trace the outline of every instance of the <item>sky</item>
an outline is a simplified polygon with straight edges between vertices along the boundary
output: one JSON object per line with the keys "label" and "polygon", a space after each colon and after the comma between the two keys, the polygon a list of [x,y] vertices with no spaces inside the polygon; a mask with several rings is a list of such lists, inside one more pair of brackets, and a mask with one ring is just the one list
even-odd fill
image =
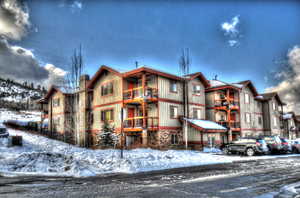
{"label": "sky", "polygon": [[[26,53],[36,65],[34,70],[41,70],[39,75],[31,77],[40,80],[47,76],[59,73],[62,77],[68,69],[73,51],[81,45],[83,52],[86,73],[93,75],[101,65],[107,65],[122,71],[130,70],[135,68],[135,62],[171,73],[178,74],[178,65],[179,57],[183,48],[189,48],[191,56],[191,72],[202,72],[209,80],[218,75],[219,80],[233,82],[251,79],[260,93],[266,90],[274,90],[286,79],[288,75],[277,75],[285,71],[289,60],[288,52],[300,44],[300,1],[278,0],[271,1],[247,0],[234,1],[220,0],[124,0],[120,1],[112,0],[104,0],[100,1],[92,0],[25,0],[21,2],[14,0],[9,0],[17,4],[13,9],[21,9],[13,14],[17,16],[22,12],[28,16],[22,16],[22,27],[20,35],[8,34],[2,40],[2,44],[13,53],[17,49]],[[8,16],[0,14],[0,36],[1,34],[1,20],[6,20]],[[7,0],[0,0],[2,8],[6,9],[10,6],[2,6]],[[14,76],[17,71],[10,69],[9,76]],[[23,74],[17,78],[22,78]],[[42,69],[46,68],[46,72]]]}

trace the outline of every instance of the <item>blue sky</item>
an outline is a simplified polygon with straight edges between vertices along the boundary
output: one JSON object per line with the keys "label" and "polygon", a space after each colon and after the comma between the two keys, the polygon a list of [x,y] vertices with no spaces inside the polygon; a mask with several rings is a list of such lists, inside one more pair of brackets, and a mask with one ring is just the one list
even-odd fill
{"label": "blue sky", "polygon": [[[237,1],[215,0],[211,1],[167,0],[112,1],[106,0],[101,1],[91,0],[87,1],[81,0],[76,1],[58,0],[41,0],[39,1],[26,1],[29,9],[32,31],[20,41],[14,41],[13,43],[33,51],[37,59],[43,64],[48,63],[66,69],[69,63],[73,50],[81,44],[83,49],[87,74],[94,74],[102,64],[122,70],[134,69],[136,60],[141,65],[146,65],[172,73],[178,73],[178,61],[182,48],[186,47],[190,48],[192,63],[191,72],[201,71],[210,80],[217,74],[220,80],[229,81],[235,81],[251,79],[260,92],[276,83],[272,78],[279,67],[276,61],[286,59],[287,50],[300,43],[300,4],[296,1]],[[239,16],[239,29],[238,45],[231,48],[228,44],[228,38],[221,29],[221,23],[230,22],[234,16]]]}

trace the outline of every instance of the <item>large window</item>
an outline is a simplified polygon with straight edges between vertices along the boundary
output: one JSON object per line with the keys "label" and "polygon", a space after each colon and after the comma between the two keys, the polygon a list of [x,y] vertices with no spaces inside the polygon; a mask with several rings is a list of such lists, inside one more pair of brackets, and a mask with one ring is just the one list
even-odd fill
{"label": "large window", "polygon": [[251,121],[251,114],[250,113],[246,113],[245,115],[245,119],[246,123],[250,123]]}
{"label": "large window", "polygon": [[201,93],[201,85],[197,84],[194,84],[193,87],[193,94],[196,95],[200,95]]}
{"label": "large window", "polygon": [[53,107],[57,107],[60,106],[60,99],[58,97],[57,99],[53,99]]}
{"label": "large window", "polygon": [[113,121],[114,119],[114,115],[113,117],[114,111],[113,109],[108,109],[106,110],[102,110],[101,113],[101,121]]}
{"label": "large window", "polygon": [[106,83],[101,86],[101,96],[104,96],[113,94],[113,82],[108,82],[110,83]]}
{"label": "large window", "polygon": [[250,97],[248,93],[245,93],[245,103],[248,104],[250,103]]}
{"label": "large window", "polygon": [[197,108],[193,108],[193,119],[201,119],[201,109]]}
{"label": "large window", "polygon": [[178,107],[176,106],[170,106],[170,118],[174,119],[177,118],[178,118]]}
{"label": "large window", "polygon": [[171,80],[170,83],[170,92],[174,92],[177,93],[178,89],[177,85],[177,81]]}

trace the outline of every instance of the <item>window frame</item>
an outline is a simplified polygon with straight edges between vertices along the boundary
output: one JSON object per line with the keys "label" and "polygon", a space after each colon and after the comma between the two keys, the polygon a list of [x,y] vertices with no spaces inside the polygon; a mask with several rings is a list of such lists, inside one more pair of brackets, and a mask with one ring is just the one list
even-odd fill
{"label": "window frame", "polygon": [[[245,113],[245,121],[246,123],[251,123],[251,114],[249,113]],[[249,114],[249,122],[248,121],[248,117],[247,117]]]}
{"label": "window frame", "polygon": [[[245,104],[250,104],[250,97],[249,93],[245,93],[244,95],[245,99]],[[248,103],[247,101],[248,99]],[[247,96],[247,97],[246,98],[246,96]]]}
{"label": "window frame", "polygon": [[[114,120],[114,108],[109,108],[105,109],[102,109],[100,112],[100,118],[101,122],[113,122]],[[103,119],[103,115],[106,114],[104,113],[108,111],[111,111],[111,118],[108,120]]]}
{"label": "window frame", "polygon": [[[192,92],[194,96],[201,96],[201,90],[202,92],[201,85],[202,84],[193,83],[192,86],[192,90],[193,88]],[[199,86],[200,90],[199,88],[199,92],[200,93],[196,92],[196,87]]]}
{"label": "window frame", "polygon": [[[100,96],[103,97],[112,96],[114,93],[114,83],[113,83],[114,81],[113,80],[105,82],[100,85]],[[109,86],[107,85],[111,85],[111,94],[109,91],[110,89],[108,87],[106,88],[105,86]],[[103,93],[105,89],[105,88],[107,89],[107,93],[105,94]]]}
{"label": "window frame", "polygon": [[[170,110],[169,115],[170,113],[170,119],[178,119],[178,110],[178,106],[172,105],[170,105]],[[174,113],[174,117],[172,117],[172,109],[176,109],[176,113],[177,115],[175,115],[175,110]]]}
{"label": "window frame", "polygon": [[277,117],[275,115],[273,118],[273,124],[276,128],[277,126]]}
{"label": "window frame", "polygon": [[179,135],[177,134],[171,134],[171,139],[170,137],[171,141],[171,145],[178,145],[179,143]]}
{"label": "window frame", "polygon": [[[193,108],[192,111],[193,115],[192,115],[193,119],[199,119],[200,120],[202,116],[202,109],[200,108]],[[195,111],[197,111],[196,115],[198,116],[196,118],[194,115],[195,115]],[[199,110],[199,115],[198,113]]]}
{"label": "window frame", "polygon": [[[169,83],[169,91],[172,93],[178,93],[178,82],[175,80],[170,80]],[[176,90],[174,91],[172,88],[174,87],[171,85],[175,84],[176,86],[175,85]]]}

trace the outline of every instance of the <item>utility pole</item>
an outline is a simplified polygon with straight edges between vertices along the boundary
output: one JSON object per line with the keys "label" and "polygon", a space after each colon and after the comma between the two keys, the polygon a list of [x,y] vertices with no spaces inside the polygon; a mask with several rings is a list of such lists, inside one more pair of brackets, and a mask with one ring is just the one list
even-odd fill
{"label": "utility pole", "polygon": [[124,155],[124,132],[123,128],[124,116],[124,109],[125,108],[121,107],[121,159],[123,159]]}

